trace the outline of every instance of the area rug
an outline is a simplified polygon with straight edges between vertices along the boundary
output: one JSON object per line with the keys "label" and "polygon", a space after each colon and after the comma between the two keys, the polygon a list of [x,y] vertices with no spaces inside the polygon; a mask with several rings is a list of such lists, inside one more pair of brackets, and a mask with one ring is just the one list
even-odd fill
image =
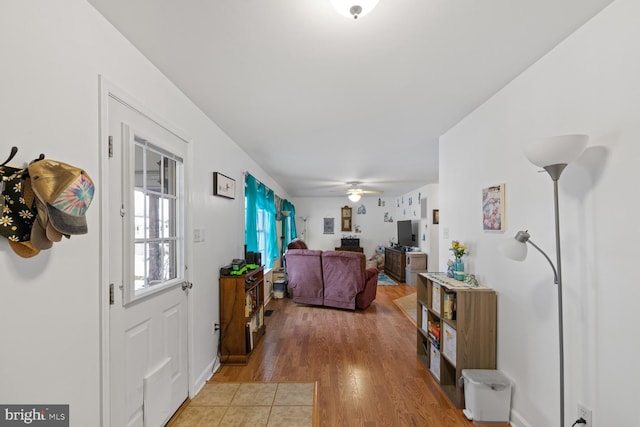
{"label": "area rug", "polygon": [[383,272],[379,272],[378,275],[378,285],[381,286],[393,286],[397,285],[397,283]]}
{"label": "area rug", "polygon": [[393,300],[393,303],[400,308],[407,317],[411,320],[414,325],[417,325],[417,295],[415,292],[406,296]]}

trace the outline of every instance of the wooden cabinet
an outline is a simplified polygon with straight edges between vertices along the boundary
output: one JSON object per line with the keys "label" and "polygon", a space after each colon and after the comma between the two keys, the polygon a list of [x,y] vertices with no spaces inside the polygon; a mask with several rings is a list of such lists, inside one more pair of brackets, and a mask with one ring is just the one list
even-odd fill
{"label": "wooden cabinet", "polygon": [[496,318],[497,300],[495,291],[484,286],[470,287],[467,283],[456,281],[441,274],[419,273],[417,283],[417,354],[422,363],[429,369],[440,386],[456,407],[460,408],[464,407],[464,389],[458,386],[463,369],[496,369]]}
{"label": "wooden cabinet", "polygon": [[401,282],[405,282],[406,256],[405,257],[406,251],[401,250],[389,247],[385,247],[385,257],[384,272],[388,275]]}
{"label": "wooden cabinet", "polygon": [[246,364],[255,345],[265,332],[264,317],[264,271],[261,267],[241,275],[221,276],[219,280],[220,286],[221,346],[220,344],[221,363],[234,364]]}

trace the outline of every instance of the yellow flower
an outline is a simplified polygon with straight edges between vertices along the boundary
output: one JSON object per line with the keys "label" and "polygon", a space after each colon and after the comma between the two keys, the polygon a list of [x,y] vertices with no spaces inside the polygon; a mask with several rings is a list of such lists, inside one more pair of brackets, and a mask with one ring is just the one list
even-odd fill
{"label": "yellow flower", "polygon": [[459,259],[460,258],[467,252],[468,247],[463,244],[458,243],[460,242],[453,240],[455,241],[452,241],[450,250],[453,252],[455,258]]}

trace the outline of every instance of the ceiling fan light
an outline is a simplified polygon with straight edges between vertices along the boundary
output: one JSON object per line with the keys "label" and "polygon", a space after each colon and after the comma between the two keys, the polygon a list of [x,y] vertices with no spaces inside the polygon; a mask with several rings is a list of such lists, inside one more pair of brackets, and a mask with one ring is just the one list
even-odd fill
{"label": "ceiling fan light", "polygon": [[379,0],[330,0],[335,9],[342,15],[348,18],[353,19],[357,19],[368,14],[377,4]]}
{"label": "ceiling fan light", "polygon": [[353,201],[351,202],[356,202],[360,200],[361,196],[361,195],[356,193],[352,193],[348,195],[349,200]]}

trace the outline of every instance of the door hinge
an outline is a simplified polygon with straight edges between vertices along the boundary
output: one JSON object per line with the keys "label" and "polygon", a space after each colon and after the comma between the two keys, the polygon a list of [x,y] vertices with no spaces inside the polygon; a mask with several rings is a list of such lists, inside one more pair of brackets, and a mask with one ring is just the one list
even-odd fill
{"label": "door hinge", "polygon": [[115,284],[111,283],[109,285],[109,305],[114,305],[114,285]]}
{"label": "door hinge", "polygon": [[113,157],[113,136],[109,136],[108,139],[108,157],[111,158]]}

